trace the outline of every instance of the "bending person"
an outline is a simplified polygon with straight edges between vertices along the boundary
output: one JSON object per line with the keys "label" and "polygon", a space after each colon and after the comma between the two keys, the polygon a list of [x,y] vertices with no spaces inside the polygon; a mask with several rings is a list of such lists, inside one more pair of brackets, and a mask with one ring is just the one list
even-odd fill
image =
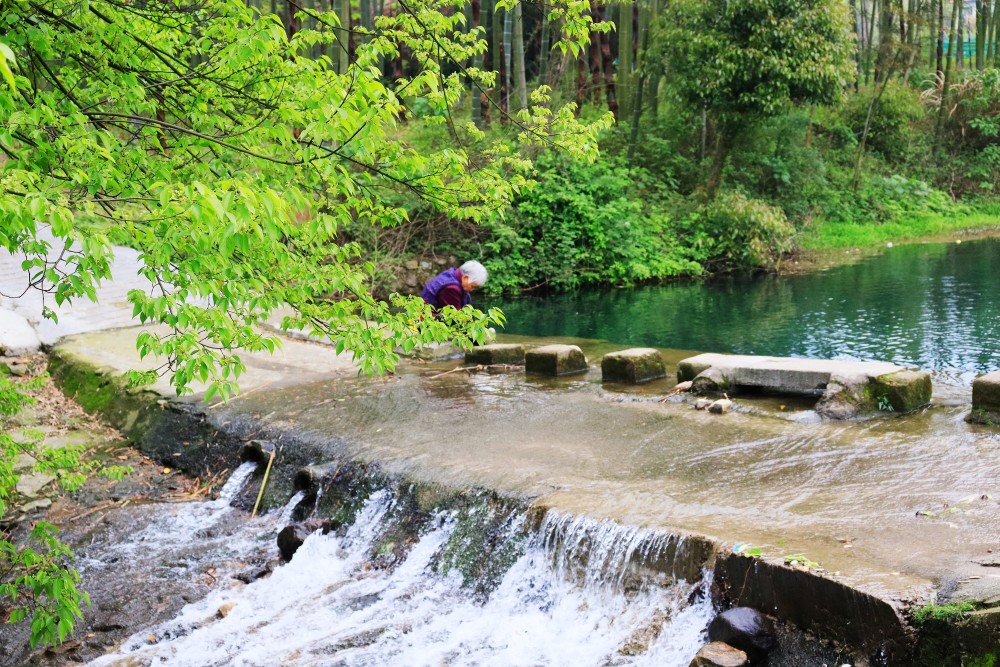
{"label": "bending person", "polygon": [[449,305],[458,309],[471,304],[471,292],[485,283],[487,279],[487,271],[483,265],[477,261],[471,260],[466,262],[457,268],[448,268],[427,282],[421,293],[423,300],[437,310]]}

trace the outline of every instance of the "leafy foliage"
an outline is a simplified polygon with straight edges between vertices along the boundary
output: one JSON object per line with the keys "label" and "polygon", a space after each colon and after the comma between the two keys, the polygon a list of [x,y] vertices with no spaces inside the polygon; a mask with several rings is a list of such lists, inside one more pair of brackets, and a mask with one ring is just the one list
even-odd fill
{"label": "leafy foliage", "polygon": [[619,160],[603,159],[591,165],[555,154],[545,154],[538,159],[537,184],[518,197],[508,219],[488,226],[490,236],[482,243],[488,252],[487,266],[492,271],[488,288],[495,292],[541,287],[562,290],[597,284],[631,285],[638,282],[700,273],[701,267],[690,259],[680,245],[663,208],[643,202],[640,192],[648,186],[642,170],[628,169]]}
{"label": "leafy foliage", "polygon": [[659,39],[672,88],[693,109],[706,109],[719,125],[729,128],[743,127],[757,118],[778,115],[793,100],[799,103],[830,103],[836,99],[850,75],[850,45],[846,4],[825,0],[682,0],[670,3],[659,28],[662,34]]}
{"label": "leafy foliage", "polygon": [[[4,537],[0,538],[0,603],[6,611],[6,621],[14,623],[30,617],[32,645],[61,643],[72,630],[77,619],[82,618],[81,605],[90,603],[87,594],[78,588],[79,575],[67,566],[73,554],[55,537],[55,527],[39,521],[32,528],[26,540],[18,545]],[[23,460],[33,463],[32,471],[53,474],[66,489],[76,488],[82,481],[80,459],[82,448],[41,449],[41,434],[17,427],[14,418],[34,401],[30,392],[41,386],[42,377],[18,383],[0,374],[0,511],[0,520],[5,516],[20,476],[16,465]]]}
{"label": "leafy foliage", "polygon": [[[519,148],[556,147],[589,159],[596,154],[596,134],[610,119],[583,126],[568,107],[553,109],[543,86],[517,116],[518,141],[487,141],[474,126],[451,126],[451,140],[428,151],[417,151],[395,127],[410,118],[403,96],[425,100],[428,122],[444,122],[467,88],[456,68],[484,51],[480,32],[463,33],[460,3],[450,0],[409,0],[396,16],[381,16],[346,71],[338,73],[329,58],[305,57],[316,44],[334,49],[340,25],[334,13],[308,10],[317,25],[289,36],[278,20],[234,0],[142,3],[13,0],[5,5],[6,43],[21,66],[15,79],[17,94],[0,96],[0,150],[8,157],[0,175],[0,246],[24,255],[27,281],[60,303],[76,298],[93,298],[96,282],[109,277],[112,243],[136,247],[152,289],[129,294],[137,320],[164,325],[138,340],[140,354],[159,356],[179,393],[199,381],[225,396],[235,392],[244,364],[237,351],[273,350],[280,342],[254,325],[291,307],[281,324],[331,337],[340,351],[349,350],[366,373],[390,369],[398,360],[397,349],[435,341],[480,342],[497,315],[468,310],[433,319],[419,298],[375,299],[369,285],[373,268],[356,244],[334,242],[338,228],[350,222],[392,226],[406,222],[406,211],[393,203],[392,193],[405,192],[447,216],[480,221],[508,203],[525,184],[529,162]],[[412,77],[384,83],[377,63],[406,49],[420,66]],[[578,2],[558,3],[568,41],[589,33]],[[464,67],[464,77],[485,88],[495,74]],[[149,374],[134,373],[132,381],[149,381]]]}

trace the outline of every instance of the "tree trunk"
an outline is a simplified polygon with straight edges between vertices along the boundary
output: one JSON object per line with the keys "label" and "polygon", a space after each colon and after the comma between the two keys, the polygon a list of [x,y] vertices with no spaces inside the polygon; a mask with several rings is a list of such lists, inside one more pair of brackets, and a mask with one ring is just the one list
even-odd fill
{"label": "tree trunk", "polygon": [[350,62],[350,55],[351,13],[350,0],[339,0],[338,15],[341,27],[338,38],[339,46],[339,74],[346,74],[348,70]]}
{"label": "tree trunk", "polygon": [[516,95],[517,104],[519,109],[526,109],[528,104],[523,26],[523,5],[521,1],[514,6],[513,17],[513,51]]}
{"label": "tree trunk", "polygon": [[[494,3],[491,17],[492,25],[491,66],[496,75],[492,96],[495,103],[493,108],[503,109],[504,90],[503,92],[504,81],[503,28],[505,10],[497,7]],[[502,124],[506,122],[501,113],[498,121]]]}
{"label": "tree trunk", "polygon": [[620,103],[620,113],[626,117],[630,117],[634,98],[633,54],[634,40],[632,14],[633,0],[621,6],[620,17],[617,28],[619,36],[618,47],[618,58],[619,64],[617,82],[617,96]]}
{"label": "tree trunk", "polygon": [[[619,108],[616,94],[614,68],[610,40],[608,33],[601,33],[600,40],[601,47],[602,65],[604,76],[608,107],[617,122],[619,115]],[[605,6],[597,2],[592,2],[592,9],[594,16],[594,22],[600,22],[605,20]]]}
{"label": "tree trunk", "polygon": [[712,162],[706,182],[706,196],[709,201],[714,199],[721,184],[725,165],[731,148],[729,139],[726,132],[721,128],[717,128],[716,139],[713,149]]}
{"label": "tree trunk", "polygon": [[[482,129],[484,125],[482,115],[482,101],[479,83],[475,81],[470,81],[471,110],[472,120],[476,127]],[[472,32],[478,34],[481,20],[481,7],[480,0],[471,0],[470,7],[471,28]]]}
{"label": "tree trunk", "polygon": [[936,125],[934,149],[934,154],[938,156],[940,152],[944,127],[944,121],[947,114],[947,99],[950,93],[950,87],[952,71],[952,55],[957,29],[959,10],[962,0],[955,0],[953,4],[948,47],[941,96]]}
{"label": "tree trunk", "polygon": [[299,19],[296,14],[296,8],[292,0],[287,0],[286,5],[287,9],[286,30],[286,35],[290,41],[300,28]]}
{"label": "tree trunk", "polygon": [[596,31],[591,31],[590,36],[589,52],[591,80],[591,96],[593,104],[599,105],[601,100],[601,88],[602,74],[600,44],[600,36]]}
{"label": "tree trunk", "polygon": [[944,37],[944,0],[938,0],[938,27],[936,53],[936,72],[939,77],[944,77],[944,68],[943,59],[944,51],[943,47]]}
{"label": "tree trunk", "polygon": [[512,13],[504,10],[503,27],[503,64],[501,92],[501,108],[505,116],[502,122],[506,124],[510,110],[510,96],[512,77]]}
{"label": "tree trunk", "polygon": [[956,69],[961,70],[964,68],[965,40],[965,33],[963,24],[964,6],[964,0],[958,0],[958,17],[956,43]]}

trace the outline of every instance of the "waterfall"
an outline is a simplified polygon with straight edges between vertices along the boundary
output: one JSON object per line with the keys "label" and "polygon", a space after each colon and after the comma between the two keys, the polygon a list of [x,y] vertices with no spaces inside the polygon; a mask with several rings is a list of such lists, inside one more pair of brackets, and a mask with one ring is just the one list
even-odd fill
{"label": "waterfall", "polygon": [[220,492],[216,502],[221,505],[229,505],[232,501],[243,488],[257,467],[257,462],[248,461],[241,464],[233,473],[226,482]]}
{"label": "waterfall", "polygon": [[[509,522],[500,539],[510,542],[511,563],[485,598],[474,595],[457,570],[442,566],[441,554],[451,545],[466,539],[457,511],[435,514],[395,568],[380,567],[376,556],[392,533],[395,498],[389,491],[379,491],[369,498],[348,528],[324,535],[318,532],[308,537],[290,562],[275,569],[271,576],[246,585],[224,584],[182,610],[170,621],[137,632],[114,653],[91,662],[95,667],[154,663],[186,667],[248,665],[377,667],[385,664],[466,666],[609,665],[687,667],[702,642],[704,630],[713,614],[707,591],[708,575],[699,582],[674,581],[670,574],[649,575],[643,569],[677,547],[678,539],[644,530],[554,514],[544,520],[538,532],[524,536],[522,515]],[[489,565],[475,561],[474,569]]]}
{"label": "waterfall", "polygon": [[276,523],[278,527],[286,526],[292,519],[293,512],[302,501],[307,493],[300,490],[294,494],[287,504],[280,510]]}

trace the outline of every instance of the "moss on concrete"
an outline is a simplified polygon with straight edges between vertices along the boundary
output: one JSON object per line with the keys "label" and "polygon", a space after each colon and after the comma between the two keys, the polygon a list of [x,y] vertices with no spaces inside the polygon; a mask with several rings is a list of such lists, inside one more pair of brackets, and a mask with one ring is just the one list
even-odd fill
{"label": "moss on concrete", "polygon": [[913,615],[919,631],[914,660],[910,663],[916,667],[1000,667],[1000,609],[994,608],[968,611],[969,606],[942,605],[918,609]]}
{"label": "moss on concrete", "polygon": [[641,383],[665,377],[666,373],[662,357],[657,350],[650,348],[640,348],[606,354],[602,359],[601,365],[603,381],[608,382]]}
{"label": "moss on concrete", "polygon": [[888,405],[894,412],[905,413],[910,412],[928,404],[931,400],[932,386],[930,375],[926,372],[916,371],[900,371],[879,376],[872,381],[870,389],[871,393],[875,398],[875,409],[882,410]]}

